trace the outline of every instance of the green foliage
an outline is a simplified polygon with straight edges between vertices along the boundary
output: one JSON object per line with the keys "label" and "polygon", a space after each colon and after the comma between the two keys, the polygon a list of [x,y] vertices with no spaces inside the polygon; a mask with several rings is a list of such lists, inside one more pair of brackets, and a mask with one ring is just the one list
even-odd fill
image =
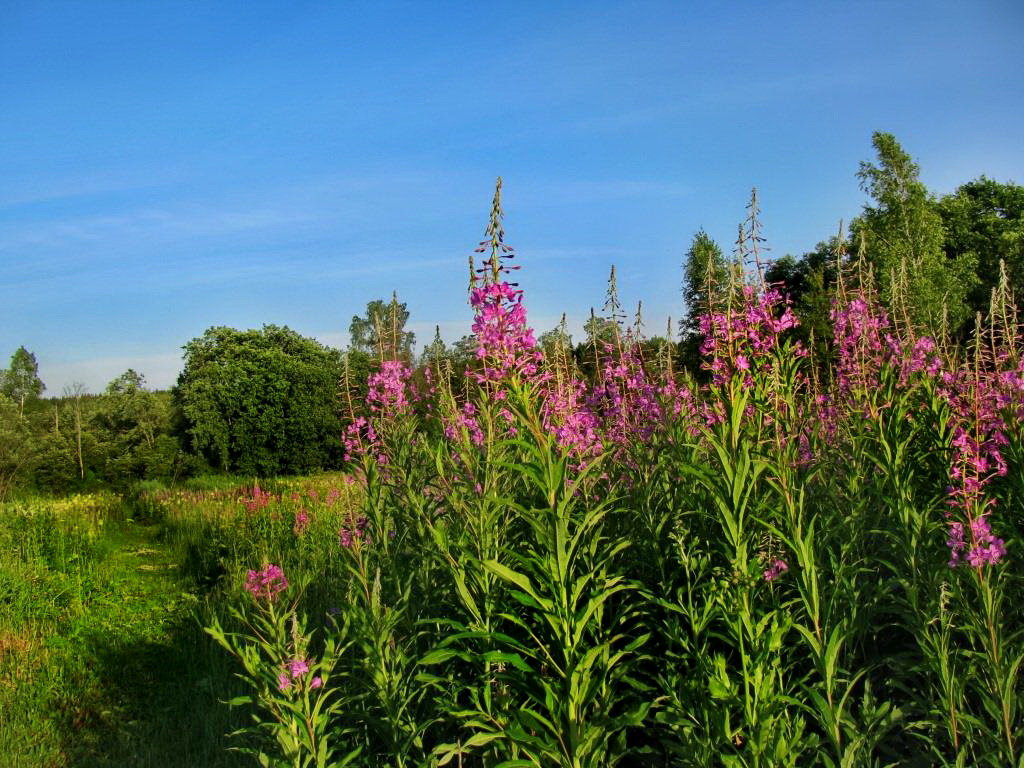
{"label": "green foliage", "polygon": [[470,334],[462,336],[452,345],[452,356],[454,361],[458,363],[466,364],[470,363],[476,359],[477,340],[475,336]]}
{"label": "green foliage", "polygon": [[18,404],[7,396],[0,393],[0,503],[4,500],[13,488],[22,483],[31,473],[38,459],[39,447],[27,421],[24,417]]}
{"label": "green foliage", "polygon": [[421,365],[437,365],[449,357],[449,350],[440,335],[440,328],[436,325],[434,339],[427,345],[424,348],[420,358]]}
{"label": "green foliage", "polygon": [[616,321],[610,318],[593,315],[584,323],[584,332],[586,336],[586,340],[582,347],[592,347],[596,344],[613,344],[619,333],[619,327]]}
{"label": "green foliage", "polygon": [[[937,207],[945,232],[944,249],[947,259],[954,260],[962,259],[977,262],[977,281],[968,299],[973,312],[987,311],[991,291],[999,281],[1000,262],[1005,263],[1011,286],[1024,286],[1024,187],[1011,183],[1002,183],[982,176],[977,179],[962,185],[938,201]],[[1024,310],[1024,290],[1018,290],[1018,307]]]}
{"label": "green foliage", "polygon": [[297,473],[333,465],[339,460],[339,424],[336,414],[336,387],[342,373],[342,355],[285,327],[267,326],[260,330],[239,331],[223,327],[213,328],[185,345],[185,366],[175,391],[194,447],[222,470],[250,475]]}
{"label": "green foliage", "polygon": [[[240,752],[254,755],[261,766],[268,768],[323,768],[349,765],[358,754],[358,749],[343,756],[337,754],[331,744],[330,720],[348,703],[337,696],[338,689],[330,684],[339,658],[346,648],[344,627],[333,626],[318,660],[309,659],[314,636],[305,629],[306,623],[292,607],[265,600],[247,617],[236,609],[230,612],[242,631],[226,631],[216,617],[207,631],[216,642],[240,661],[244,669],[239,675],[255,693],[234,698],[231,705],[256,705],[257,711],[252,713],[256,725],[235,732],[235,736],[250,736],[249,743],[237,748]],[[289,665],[302,662],[306,670],[293,676]]]}
{"label": "green foliage", "polygon": [[876,131],[872,139],[878,163],[862,162],[857,175],[874,204],[865,205],[862,215],[851,224],[854,241],[864,237],[868,256],[885,299],[899,320],[920,331],[940,338],[945,327],[957,331],[971,315],[967,299],[975,285],[977,258],[970,253],[953,254],[949,259],[943,250],[944,236],[943,222],[936,204],[919,177],[919,168],[891,134]]}
{"label": "green foliage", "polygon": [[730,274],[729,266],[720,247],[705,231],[700,230],[695,235],[684,257],[682,291],[686,314],[680,322],[679,329],[682,336],[681,351],[683,364],[692,370],[696,370],[699,362],[700,331],[699,318],[716,307],[722,306],[728,294]]}
{"label": "green foliage", "polygon": [[12,355],[8,369],[0,375],[0,392],[19,404],[19,414],[23,416],[26,403],[36,400],[40,397],[45,387],[38,375],[38,366],[35,355],[21,346]]}
{"label": "green foliage", "polygon": [[787,255],[774,262],[765,273],[765,279],[769,284],[779,286],[790,299],[800,322],[793,335],[810,348],[813,337],[815,352],[821,352],[832,334],[832,322],[830,317],[837,279],[837,267],[845,262],[846,243],[834,236],[830,241],[818,243],[815,249],[797,258]]}
{"label": "green foliage", "polygon": [[72,765],[166,768],[187,765],[233,768],[242,765],[227,749],[226,731],[238,727],[237,717],[219,702],[240,693],[221,650],[202,633],[197,620],[203,599],[178,580],[179,564],[161,542],[161,528],[125,521],[126,507],[114,494],[102,493],[55,499],[32,497],[0,508],[0,764],[30,768]]}
{"label": "green foliage", "polygon": [[572,349],[572,338],[565,328],[564,324],[541,334],[537,339],[538,344],[544,352],[546,359],[553,359],[556,354],[565,354]]}
{"label": "green foliage", "polygon": [[389,302],[379,299],[368,302],[364,316],[353,316],[349,327],[350,349],[380,359],[397,359],[410,361],[415,347],[415,333],[404,330],[410,315],[405,303],[399,303],[395,294]]}

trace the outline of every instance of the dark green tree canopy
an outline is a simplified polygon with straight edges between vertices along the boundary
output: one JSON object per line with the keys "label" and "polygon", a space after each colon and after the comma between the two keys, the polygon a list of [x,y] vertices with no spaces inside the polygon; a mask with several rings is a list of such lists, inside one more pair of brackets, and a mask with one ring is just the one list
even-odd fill
{"label": "dark green tree canopy", "polygon": [[977,283],[969,298],[971,311],[987,311],[991,291],[998,281],[1001,260],[1005,265],[1010,284],[1016,287],[1017,306],[1024,311],[1024,187],[1010,182],[1004,184],[982,176],[963,185],[939,201],[938,208],[945,230],[944,250],[948,259],[974,259],[977,264]]}
{"label": "dark green tree canopy", "polygon": [[903,149],[892,134],[877,131],[872,138],[877,157],[876,163],[862,162],[858,174],[862,187],[873,199],[850,225],[855,241],[862,237],[884,299],[892,307],[897,318],[904,318],[919,331],[936,336],[946,327],[956,332],[972,314],[966,300],[976,282],[976,258],[966,253],[950,260],[943,249],[944,226],[935,201],[919,178],[919,167]]}
{"label": "dark green tree canopy", "polygon": [[35,355],[27,350],[24,346],[20,346],[12,356],[8,369],[0,377],[0,392],[19,404],[19,414],[23,414],[26,403],[39,398],[45,389],[45,385],[38,376],[38,366]]}
{"label": "dark green tree canopy", "polygon": [[832,326],[830,314],[838,275],[838,253],[845,253],[848,249],[848,243],[837,236],[828,241],[818,243],[815,249],[796,258],[788,254],[773,263],[765,273],[767,283],[778,287],[791,301],[801,323],[794,330],[794,336],[809,346],[812,336],[816,344],[832,337]]}
{"label": "dark green tree canopy", "polygon": [[185,366],[175,390],[194,448],[223,470],[252,475],[301,473],[335,465],[339,459],[340,425],[337,413],[337,386],[342,373],[342,354],[285,327],[269,325],[259,330],[242,331],[217,326],[185,345]]}

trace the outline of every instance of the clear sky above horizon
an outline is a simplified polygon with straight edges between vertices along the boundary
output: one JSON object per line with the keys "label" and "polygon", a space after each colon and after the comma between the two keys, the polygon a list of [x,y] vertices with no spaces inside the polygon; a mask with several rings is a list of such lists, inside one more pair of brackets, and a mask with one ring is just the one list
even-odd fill
{"label": "clear sky above horizon", "polygon": [[667,316],[680,317],[681,256],[700,227],[729,249],[752,186],[759,187],[766,236],[773,256],[807,251],[859,211],[865,200],[855,176],[859,161],[872,158],[871,131],[891,131],[922,167],[922,178],[937,195],[980,175],[1024,184],[1024,4],[1018,1],[938,2],[539,2],[497,3],[283,2],[0,2],[0,367],[20,344],[36,354],[48,395],[77,380],[94,392],[131,366],[157,388],[172,385],[180,368],[181,345],[211,326],[287,325],[333,346],[344,346],[351,315],[397,290],[422,346],[438,324],[449,342],[468,332],[472,317],[465,300],[466,257],[483,235],[496,175],[504,176],[507,241],[517,248],[530,319],[539,332],[553,328],[564,310],[577,331],[593,306],[601,308],[609,266],[616,264],[624,304],[643,299],[649,332],[662,332]]}

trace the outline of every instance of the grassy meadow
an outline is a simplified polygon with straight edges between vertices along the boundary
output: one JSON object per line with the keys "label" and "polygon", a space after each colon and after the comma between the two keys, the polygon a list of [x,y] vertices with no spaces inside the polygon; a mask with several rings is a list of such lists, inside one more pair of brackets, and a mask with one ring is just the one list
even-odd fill
{"label": "grassy meadow", "polygon": [[[0,766],[229,766],[249,764],[229,748],[228,734],[245,722],[244,714],[222,704],[240,692],[233,665],[201,627],[239,592],[236,581],[249,561],[285,557],[281,542],[294,545],[291,529],[282,530],[279,518],[249,513],[244,500],[253,498],[252,481],[212,476],[169,491],[156,486],[122,495],[106,492],[50,498],[36,496],[8,502],[0,507],[0,727]],[[278,499],[299,493],[306,508],[319,513],[307,543],[332,524],[326,510],[354,502],[341,475],[265,482]],[[304,555],[293,547],[286,552],[290,563]],[[316,551],[327,553],[323,537],[317,541]]]}

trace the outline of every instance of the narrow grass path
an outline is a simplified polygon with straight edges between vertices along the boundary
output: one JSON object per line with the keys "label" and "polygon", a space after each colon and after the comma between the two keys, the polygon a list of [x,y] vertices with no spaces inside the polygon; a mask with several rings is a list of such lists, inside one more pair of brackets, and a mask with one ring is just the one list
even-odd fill
{"label": "narrow grass path", "polygon": [[177,563],[160,540],[161,526],[127,522],[107,527],[101,542],[103,557],[94,565],[66,619],[42,628],[27,628],[26,660],[27,676],[5,661],[5,676],[14,679],[14,694],[0,701],[9,705],[8,722],[0,726],[0,766],[7,768],[85,768],[93,766],[233,766],[243,764],[237,755],[226,751],[231,714],[221,702],[231,685],[231,671],[223,655],[202,632],[196,617],[201,600],[178,574]]}

